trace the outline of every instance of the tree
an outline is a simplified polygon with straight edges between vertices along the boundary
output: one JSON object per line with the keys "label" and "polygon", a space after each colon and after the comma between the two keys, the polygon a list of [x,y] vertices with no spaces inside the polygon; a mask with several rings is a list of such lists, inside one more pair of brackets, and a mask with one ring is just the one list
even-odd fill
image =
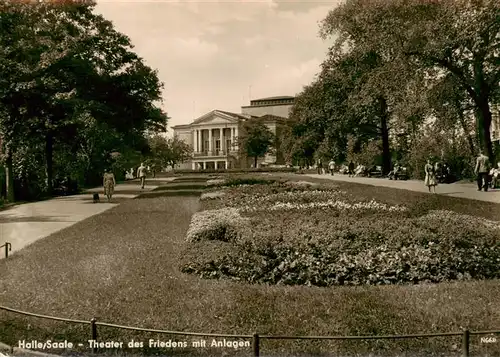
{"label": "tree", "polygon": [[471,113],[473,113],[474,105],[471,101],[466,92],[457,82],[456,77],[449,72],[439,80],[428,92],[428,97],[429,107],[434,115],[439,119],[437,124],[439,129],[455,129],[455,131],[461,130],[461,134],[466,138],[472,158],[477,155],[476,142],[478,146],[480,142],[477,133],[474,136],[474,124],[471,125]]}
{"label": "tree", "polygon": [[334,68],[341,71],[350,80],[347,89],[349,111],[354,113],[350,118],[356,120],[351,125],[351,132],[362,145],[376,138],[381,140],[382,162],[382,169],[384,173],[389,173],[391,166],[391,133],[398,131],[400,126],[405,126],[405,117],[397,114],[400,107],[412,86],[412,81],[421,83],[424,73],[419,68],[401,60],[400,55],[389,48],[384,46],[376,47],[370,45],[369,39],[357,24],[361,21],[347,4],[332,10],[322,23],[320,33],[323,39],[335,39],[328,56],[323,65],[323,69]]}
{"label": "tree", "polygon": [[150,163],[154,168],[158,170],[169,167],[175,168],[175,166],[188,160],[192,157],[192,147],[176,136],[172,138],[166,138],[161,135],[154,135],[149,138],[149,144],[151,151],[149,158]]}
{"label": "tree", "polygon": [[132,47],[129,39],[115,30],[110,22],[93,13],[94,2],[74,0],[60,3],[4,2],[0,7],[2,17],[0,39],[0,103],[5,113],[0,124],[4,138],[8,163],[13,151],[20,142],[42,137],[45,142],[45,158],[48,193],[52,192],[53,162],[54,146],[66,144],[75,137],[86,123],[80,121],[82,113],[88,113],[101,124],[116,132],[132,145],[143,145],[143,132],[148,129],[164,130],[168,117],[153,104],[160,100],[162,86],[155,71],[145,65],[139,57],[131,51]]}
{"label": "tree", "polygon": [[291,113],[291,117],[294,121],[293,137],[302,139],[294,142],[306,144],[321,156],[328,156],[339,161],[345,160],[347,153],[347,135],[354,136],[357,148],[376,139],[381,139],[384,162],[384,169],[387,173],[390,169],[389,127],[389,119],[390,115],[388,101],[389,95],[380,88],[381,77],[388,75],[383,71],[383,63],[377,53],[365,52],[340,53],[333,48],[322,65],[322,69],[314,82],[303,90],[297,98]]}
{"label": "tree", "polygon": [[261,121],[257,119],[244,121],[242,129],[242,134],[239,140],[239,145],[243,152],[248,157],[254,157],[254,167],[257,167],[257,162],[259,157],[264,157],[272,148],[275,141],[274,135],[266,125]]}
{"label": "tree", "polygon": [[416,0],[376,0],[370,1],[348,0],[340,7],[330,13],[324,23],[328,32],[334,30],[339,23],[343,23],[342,42],[351,46],[362,46],[366,49],[391,53],[394,57],[430,70],[440,69],[453,76],[474,105],[477,132],[482,150],[494,160],[490,133],[491,119],[490,104],[498,96],[500,75],[499,67],[500,25],[500,3],[495,0],[474,1],[470,0],[448,0],[438,1]]}

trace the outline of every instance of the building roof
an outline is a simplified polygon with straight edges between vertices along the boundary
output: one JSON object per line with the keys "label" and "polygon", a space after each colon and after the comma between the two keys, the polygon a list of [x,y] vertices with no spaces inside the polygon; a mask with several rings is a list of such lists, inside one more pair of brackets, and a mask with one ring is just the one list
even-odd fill
{"label": "building roof", "polygon": [[241,114],[230,112],[219,110],[214,110],[217,112],[223,113],[237,118],[240,119],[249,119],[250,116],[248,115]]}
{"label": "building roof", "polygon": [[251,102],[258,101],[262,101],[279,100],[289,99],[293,99],[296,97],[290,96],[275,96],[273,97],[269,97],[257,99],[251,100]]}
{"label": "building roof", "polygon": [[170,127],[173,129],[181,129],[188,128],[192,125],[190,124],[179,124],[181,125],[177,125]]}
{"label": "building roof", "polygon": [[261,116],[258,118],[265,121],[277,121],[275,122],[287,121],[288,119],[284,117],[268,114]]}

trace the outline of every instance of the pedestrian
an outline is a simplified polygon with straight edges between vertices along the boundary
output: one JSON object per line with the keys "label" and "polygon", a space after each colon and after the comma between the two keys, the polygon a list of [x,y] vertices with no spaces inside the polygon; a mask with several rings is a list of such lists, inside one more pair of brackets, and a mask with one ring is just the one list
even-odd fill
{"label": "pedestrian", "polygon": [[141,185],[141,189],[144,189],[146,176],[146,168],[143,163],[141,163],[137,171],[137,175],[140,179]]}
{"label": "pedestrian", "polygon": [[490,172],[491,182],[491,188],[494,189],[497,187],[500,180],[500,162],[498,162],[496,168],[492,168]]}
{"label": "pedestrian", "polygon": [[489,158],[481,152],[480,153],[476,160],[475,173],[477,175],[477,179],[478,191],[484,188],[484,191],[487,192],[489,183],[489,168],[490,164],[489,162]]}
{"label": "pedestrian", "polygon": [[349,177],[353,176],[354,175],[354,171],[355,167],[354,162],[350,161],[348,165],[348,171]]}
{"label": "pedestrian", "polygon": [[114,191],[115,185],[116,187],[116,182],[114,174],[112,173],[110,169],[106,169],[103,178],[104,195],[108,198],[108,202],[111,201]]}
{"label": "pedestrian", "polygon": [[424,169],[425,173],[425,177],[424,184],[428,187],[429,191],[430,193],[432,187],[433,192],[436,193],[437,180],[436,179],[435,168],[431,163],[431,161],[432,160],[428,159]]}
{"label": "pedestrian", "polygon": [[329,169],[332,176],[334,175],[335,165],[335,163],[333,159],[329,162]]}
{"label": "pedestrian", "polygon": [[321,159],[318,159],[317,162],[317,170],[319,175],[321,175],[323,170],[323,167]]}

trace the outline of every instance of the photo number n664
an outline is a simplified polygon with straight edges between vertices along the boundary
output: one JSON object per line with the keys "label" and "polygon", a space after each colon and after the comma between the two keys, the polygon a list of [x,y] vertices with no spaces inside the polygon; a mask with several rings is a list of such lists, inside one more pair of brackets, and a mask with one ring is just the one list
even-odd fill
{"label": "photo number n664", "polygon": [[497,338],[495,337],[489,336],[487,337],[481,337],[480,341],[482,342],[480,343],[495,343],[497,342]]}

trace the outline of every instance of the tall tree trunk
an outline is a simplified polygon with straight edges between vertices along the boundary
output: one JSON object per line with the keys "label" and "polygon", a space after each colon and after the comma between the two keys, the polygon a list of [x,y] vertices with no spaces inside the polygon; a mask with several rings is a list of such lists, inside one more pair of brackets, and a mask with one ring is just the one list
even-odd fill
{"label": "tall tree trunk", "polygon": [[257,159],[258,159],[256,155],[254,158],[254,168],[257,168]]}
{"label": "tall tree trunk", "polygon": [[9,145],[7,145],[6,148],[5,175],[6,173],[6,190],[7,200],[10,202],[14,202],[15,200],[14,186],[13,163],[13,157],[12,151]]}
{"label": "tall tree trunk", "polygon": [[477,133],[479,141],[479,145],[484,154],[488,156],[491,162],[495,161],[492,145],[490,129],[491,125],[492,117],[489,104],[489,100],[491,93],[490,89],[485,79],[484,73],[483,62],[480,57],[474,57],[474,74],[475,92],[476,94],[473,99],[476,105],[476,111],[475,109],[477,128]]}
{"label": "tall tree trunk", "polygon": [[491,138],[491,131],[490,133],[492,117],[487,98],[480,98],[480,102],[476,110],[476,117],[478,133],[479,142],[481,150],[490,158],[490,162],[495,162],[495,160]]}
{"label": "tall tree trunk", "polygon": [[47,191],[48,196],[53,194],[53,136],[51,132],[49,132],[46,136],[45,140],[46,148],[45,146],[46,166]]}
{"label": "tall tree trunk", "polygon": [[385,176],[390,172],[391,168],[391,158],[389,137],[388,118],[388,108],[387,103],[385,98],[381,97],[379,98],[380,122],[380,126],[382,141],[382,171]]}

